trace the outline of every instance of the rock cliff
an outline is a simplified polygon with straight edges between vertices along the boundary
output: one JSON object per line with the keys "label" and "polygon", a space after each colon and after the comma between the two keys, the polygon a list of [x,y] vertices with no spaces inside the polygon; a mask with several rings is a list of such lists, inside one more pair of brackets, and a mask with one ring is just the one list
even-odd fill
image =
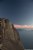
{"label": "rock cliff", "polygon": [[1,26],[0,30],[1,28],[0,34],[2,30],[1,38],[2,36],[1,40],[2,38],[2,42],[0,44],[1,44],[0,47],[1,50],[24,50],[24,48],[22,44],[21,43],[20,39],[19,34],[16,29],[15,29],[13,24],[10,25],[9,20],[7,19],[2,18],[0,21],[0,28]]}

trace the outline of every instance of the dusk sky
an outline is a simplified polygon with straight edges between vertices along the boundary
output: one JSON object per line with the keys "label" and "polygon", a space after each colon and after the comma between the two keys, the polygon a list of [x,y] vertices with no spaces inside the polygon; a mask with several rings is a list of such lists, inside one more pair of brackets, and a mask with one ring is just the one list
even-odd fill
{"label": "dusk sky", "polygon": [[24,25],[33,25],[33,0],[0,0],[0,16],[1,18],[5,17],[3,18],[8,18],[13,24]]}
{"label": "dusk sky", "polygon": [[[21,41],[22,41],[23,38],[24,47],[27,48],[31,48],[29,47],[31,44],[32,42],[32,49],[33,47],[33,30],[28,30],[31,28],[33,28],[33,0],[0,0],[0,18],[4,18],[9,19],[11,23],[13,23],[15,28],[18,28],[17,30],[19,33]],[[20,28],[30,28],[25,30],[23,29],[19,29]]]}

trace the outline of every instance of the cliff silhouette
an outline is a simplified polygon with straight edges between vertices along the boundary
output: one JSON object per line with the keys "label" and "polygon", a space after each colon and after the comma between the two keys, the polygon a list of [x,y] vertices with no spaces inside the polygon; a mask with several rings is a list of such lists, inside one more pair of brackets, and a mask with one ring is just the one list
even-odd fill
{"label": "cliff silhouette", "polygon": [[8,19],[0,18],[0,49],[3,50],[24,50],[23,43],[21,43],[20,39],[19,34],[16,29],[15,29],[13,24],[12,23],[10,24]]}

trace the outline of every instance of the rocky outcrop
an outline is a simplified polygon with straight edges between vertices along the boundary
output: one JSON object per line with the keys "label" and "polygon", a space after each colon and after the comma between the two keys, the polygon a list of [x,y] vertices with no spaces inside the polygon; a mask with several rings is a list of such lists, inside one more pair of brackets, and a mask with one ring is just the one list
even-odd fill
{"label": "rocky outcrop", "polygon": [[1,37],[2,35],[2,41],[1,46],[2,44],[1,49],[4,50],[24,50],[24,48],[22,44],[21,43],[20,39],[19,34],[16,29],[15,29],[13,24],[10,25],[9,20],[7,19],[2,19],[1,22],[2,33]]}

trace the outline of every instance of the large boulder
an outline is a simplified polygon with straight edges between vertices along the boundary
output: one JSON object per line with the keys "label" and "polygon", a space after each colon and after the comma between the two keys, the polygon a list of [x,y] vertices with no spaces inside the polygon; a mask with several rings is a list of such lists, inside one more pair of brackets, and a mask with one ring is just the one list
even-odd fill
{"label": "large boulder", "polygon": [[10,24],[8,19],[4,19],[4,17],[1,21],[0,19],[1,25],[1,29],[0,33],[2,30],[2,35],[1,33],[2,39],[1,37],[2,41],[1,39],[2,42],[0,44],[1,44],[0,47],[1,50],[24,50],[23,43],[22,45],[20,39],[19,34],[16,29],[15,29],[13,24]]}

